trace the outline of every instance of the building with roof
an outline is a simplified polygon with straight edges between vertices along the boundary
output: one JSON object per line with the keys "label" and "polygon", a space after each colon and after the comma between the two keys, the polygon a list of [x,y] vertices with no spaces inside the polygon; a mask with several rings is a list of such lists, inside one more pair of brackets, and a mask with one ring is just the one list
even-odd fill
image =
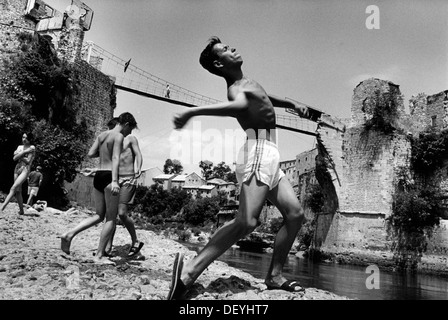
{"label": "building with roof", "polygon": [[172,179],[176,177],[178,175],[176,174],[162,174],[155,176],[153,179],[155,183],[161,184],[164,190],[170,190],[172,186]]}
{"label": "building with roof", "polygon": [[143,169],[142,172],[141,176],[138,178],[137,183],[139,185],[148,187],[155,183],[154,179],[153,178],[162,174],[164,174],[162,170],[156,167],[151,168]]}
{"label": "building with roof", "polygon": [[237,186],[236,184],[232,182],[228,182],[222,179],[215,178],[207,181],[207,185],[214,185],[217,191],[217,193],[220,192],[225,192],[227,196],[227,200],[230,201],[232,200],[236,202],[236,192]]}
{"label": "building with roof", "polygon": [[213,185],[203,185],[197,188],[197,195],[201,196],[202,197],[210,197],[217,196],[218,194],[218,192],[215,186]]}
{"label": "building with roof", "polygon": [[298,177],[296,167],[296,159],[292,160],[281,161],[280,164],[280,169],[285,173],[285,177],[287,178],[291,185],[294,189],[295,190],[297,189],[298,181]]}
{"label": "building with roof", "polygon": [[176,176],[171,180],[171,188],[183,188],[183,187],[185,184],[186,176],[187,178],[188,174],[180,174]]}

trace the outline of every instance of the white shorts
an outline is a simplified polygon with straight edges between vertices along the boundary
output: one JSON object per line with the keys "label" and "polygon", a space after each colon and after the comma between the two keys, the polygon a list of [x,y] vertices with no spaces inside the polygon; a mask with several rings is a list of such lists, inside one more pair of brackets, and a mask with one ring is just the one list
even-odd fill
{"label": "white shorts", "polygon": [[270,191],[277,186],[281,178],[285,176],[284,172],[280,168],[280,155],[276,144],[268,140],[262,139],[248,139],[239,152],[236,167],[236,176],[240,185],[250,179],[253,174],[254,174],[257,180],[269,186]]}
{"label": "white shorts", "polygon": [[39,187],[28,187],[28,195],[32,195],[37,196],[38,190],[39,192]]}

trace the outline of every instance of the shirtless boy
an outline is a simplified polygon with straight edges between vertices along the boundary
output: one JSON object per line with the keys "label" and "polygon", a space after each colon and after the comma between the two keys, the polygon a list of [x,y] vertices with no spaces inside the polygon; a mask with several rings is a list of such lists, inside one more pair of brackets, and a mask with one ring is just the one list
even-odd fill
{"label": "shirtless boy", "polygon": [[112,130],[108,130],[100,134],[95,140],[88,153],[89,158],[99,157],[99,168],[96,172],[93,183],[96,211],[96,215],[83,220],[79,225],[61,236],[61,250],[68,254],[70,253],[70,247],[73,237],[80,232],[102,221],[106,218],[100,237],[98,249],[94,260],[97,263],[103,263],[114,264],[105,255],[105,248],[108,241],[115,226],[116,218],[118,211],[118,204],[120,187],[118,183],[119,173],[119,165],[120,155],[122,151],[124,137],[130,134],[137,125],[134,117],[130,113],[126,112],[118,116],[118,123]]}
{"label": "shirtless boy", "polygon": [[192,108],[181,114],[175,116],[174,123],[176,129],[181,129],[193,116],[228,116],[236,118],[247,135],[247,141],[239,153],[236,173],[238,181],[241,186],[239,210],[235,218],[217,230],[205,247],[191,260],[184,264],[183,255],[178,253],[175,258],[171,285],[167,299],[181,299],[188,289],[206,268],[238,240],[253,231],[257,227],[259,215],[267,198],[280,210],[285,222],[276,236],[271,264],[265,279],[268,289],[281,289],[293,292],[305,290],[295,281],[285,279],[281,273],[288,254],[303,221],[303,213],[295,192],[279,167],[279,155],[276,143],[276,121],[274,107],[293,108],[303,117],[308,117],[308,109],[295,104],[291,101],[268,95],[258,83],[244,76],[241,68],[243,61],[241,55],[233,48],[222,43],[218,37],[212,37],[200,57],[200,64],[211,73],[221,77],[226,81],[228,102]]}
{"label": "shirtless boy", "polygon": [[[125,137],[123,144],[123,149],[120,156],[119,169],[119,182],[120,190],[118,208],[118,214],[125,227],[128,231],[131,237],[132,244],[127,257],[130,258],[136,256],[144,245],[143,242],[138,241],[133,220],[127,215],[128,205],[133,203],[137,185],[137,180],[141,174],[142,163],[143,161],[137,138],[131,135]],[[112,245],[115,232],[115,227],[106,247],[106,253],[109,253],[112,249]]]}

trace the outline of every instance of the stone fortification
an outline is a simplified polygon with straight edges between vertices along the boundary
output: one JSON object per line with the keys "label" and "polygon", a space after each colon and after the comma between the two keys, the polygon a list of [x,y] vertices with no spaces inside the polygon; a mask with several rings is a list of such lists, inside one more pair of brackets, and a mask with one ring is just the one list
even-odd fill
{"label": "stone fortification", "polygon": [[[318,127],[318,154],[316,158],[316,176],[325,193],[325,203],[323,212],[317,218],[314,247],[322,252],[338,253],[350,250],[389,250],[390,246],[386,228],[386,218],[392,214],[392,202],[398,170],[406,169],[410,172],[411,138],[431,126],[436,130],[445,130],[448,124],[447,120],[448,90],[431,96],[419,94],[410,98],[410,114],[406,114],[399,86],[389,81],[371,78],[362,82],[354,89],[352,101],[352,116],[347,126],[332,117],[323,118]],[[446,221],[442,221],[441,225],[436,231],[426,254],[447,254],[448,238]],[[448,194],[448,174],[446,166],[434,174],[433,180]]]}
{"label": "stone fortification", "polygon": [[[3,60],[20,49],[19,35],[23,33],[37,33],[50,37],[59,58],[74,64],[78,72],[79,79],[78,98],[81,107],[80,114],[87,119],[89,127],[97,134],[106,128],[107,122],[113,117],[113,113],[116,106],[116,89],[114,85],[114,81],[81,59],[81,54],[85,33],[90,25],[93,12],[83,3],[79,1],[73,2],[79,7],[86,11],[84,18],[74,19],[65,12],[59,12],[40,0],[33,1],[23,0],[0,0],[0,72]],[[96,161],[86,159],[84,166],[96,166]]]}

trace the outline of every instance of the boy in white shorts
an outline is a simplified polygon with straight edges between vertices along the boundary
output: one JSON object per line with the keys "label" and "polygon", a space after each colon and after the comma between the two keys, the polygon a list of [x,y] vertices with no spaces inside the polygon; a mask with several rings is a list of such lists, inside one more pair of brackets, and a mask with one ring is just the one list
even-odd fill
{"label": "boy in white shorts", "polygon": [[228,116],[236,118],[247,135],[247,141],[239,153],[236,170],[237,178],[241,186],[239,210],[235,218],[217,230],[205,247],[191,260],[184,264],[183,255],[178,253],[175,258],[171,285],[167,299],[181,299],[194,282],[209,265],[241,238],[253,231],[258,224],[258,217],[267,198],[281,211],[284,222],[276,237],[271,263],[265,281],[267,289],[280,289],[292,292],[304,291],[297,281],[286,279],[282,274],[283,267],[296,236],[301,227],[304,218],[301,206],[293,189],[279,167],[279,156],[276,144],[276,120],[274,107],[293,108],[303,117],[309,117],[308,109],[291,101],[268,95],[258,83],[244,76],[241,67],[243,61],[240,54],[233,48],[222,43],[219,38],[213,36],[201,54],[200,63],[208,71],[223,78],[227,85],[228,102],[192,108],[174,118],[175,129],[181,129],[193,116]]}

